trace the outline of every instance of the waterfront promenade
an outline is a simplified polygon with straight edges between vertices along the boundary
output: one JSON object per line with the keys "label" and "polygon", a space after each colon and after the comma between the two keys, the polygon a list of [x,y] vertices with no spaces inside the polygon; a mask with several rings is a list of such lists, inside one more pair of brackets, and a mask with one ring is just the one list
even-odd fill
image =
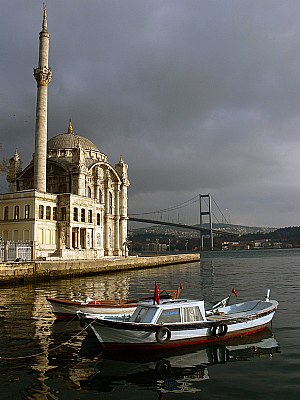
{"label": "waterfront promenade", "polygon": [[107,257],[97,260],[69,260],[65,261],[61,260],[51,261],[37,261],[17,263],[18,262],[0,263],[0,285],[17,284],[29,283],[33,281],[37,281],[70,277],[93,275],[107,273],[112,273],[120,271],[158,267],[162,266],[188,263],[200,261],[200,254],[182,254],[146,257]]}

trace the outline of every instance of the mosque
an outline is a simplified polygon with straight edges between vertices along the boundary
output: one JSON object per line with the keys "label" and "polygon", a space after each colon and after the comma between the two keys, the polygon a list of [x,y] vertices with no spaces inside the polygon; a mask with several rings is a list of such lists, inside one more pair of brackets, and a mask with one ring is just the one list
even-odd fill
{"label": "mosque", "polygon": [[39,35],[39,60],[38,67],[34,69],[34,77],[37,83],[35,150],[33,158],[29,165],[23,169],[21,160],[17,150],[10,160],[7,178],[10,193],[0,194],[0,236],[3,242],[26,242],[32,244],[33,258],[41,257],[45,259],[57,258],[70,259],[97,259],[106,256],[119,256],[126,255],[127,223],[127,193],[129,185],[128,166],[121,157],[119,161],[114,167],[109,164],[107,156],[103,153],[88,139],[74,132],[71,120],[66,133],[62,133],[48,139],[47,125],[48,87],[52,77],[52,71],[48,64],[50,35],[48,31],[46,10],[44,6],[42,29]]}

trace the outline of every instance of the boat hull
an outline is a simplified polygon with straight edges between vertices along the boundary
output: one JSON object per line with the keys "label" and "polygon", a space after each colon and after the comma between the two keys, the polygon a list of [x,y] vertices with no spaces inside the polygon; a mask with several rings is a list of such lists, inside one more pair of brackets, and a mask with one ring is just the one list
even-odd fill
{"label": "boat hull", "polygon": [[84,304],[80,302],[72,301],[68,301],[61,299],[47,299],[52,311],[58,320],[70,320],[77,317],[77,312],[79,311],[83,313],[91,314],[106,317],[124,316],[128,316],[132,314],[136,308],[137,303],[129,303],[117,305],[117,302],[109,304],[103,302],[98,304]]}
{"label": "boat hull", "polygon": [[[174,348],[175,347],[195,345],[221,341],[226,339],[254,334],[265,329],[272,320],[275,313],[276,306],[264,312],[238,318],[223,318],[218,320],[208,321],[204,321],[196,323],[180,324],[164,324],[163,326],[147,324],[136,324],[130,323],[88,319],[86,321],[94,332],[96,336],[106,349],[113,350],[134,348],[143,350],[152,349]],[[224,331],[218,334],[215,328],[221,324]],[[159,337],[159,330],[165,329],[165,336]]]}

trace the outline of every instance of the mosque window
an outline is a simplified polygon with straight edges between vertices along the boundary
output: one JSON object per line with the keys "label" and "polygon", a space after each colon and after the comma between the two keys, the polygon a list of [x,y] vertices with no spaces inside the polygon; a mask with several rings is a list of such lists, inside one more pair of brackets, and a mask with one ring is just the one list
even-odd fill
{"label": "mosque window", "polygon": [[52,207],[48,206],[46,208],[46,219],[49,220],[51,219],[51,208]]}
{"label": "mosque window", "polygon": [[8,220],[9,218],[9,208],[10,207],[6,206],[4,208],[4,220]]}
{"label": "mosque window", "polygon": [[30,217],[30,205],[25,205],[24,213],[24,217],[25,219],[29,219]]}
{"label": "mosque window", "polygon": [[44,217],[44,207],[45,206],[41,205],[39,207],[39,219],[43,219]]}
{"label": "mosque window", "polygon": [[99,199],[100,204],[102,201],[102,194],[101,189],[99,189],[98,197]]}
{"label": "mosque window", "polygon": [[73,217],[74,221],[78,221],[78,208],[76,207],[74,207]]}
{"label": "mosque window", "polygon": [[14,219],[19,219],[20,215],[19,214],[19,210],[20,210],[18,205],[14,207]]}
{"label": "mosque window", "polygon": [[87,190],[87,194],[90,199],[92,196],[92,192],[90,187],[88,187]]}
{"label": "mosque window", "polygon": [[66,207],[61,207],[61,216],[60,220],[62,221],[66,221]]}
{"label": "mosque window", "polygon": [[97,213],[97,225],[100,225],[100,213]]}
{"label": "mosque window", "polygon": [[54,207],[53,210],[53,220],[57,220],[57,207]]}
{"label": "mosque window", "polygon": [[88,222],[90,223],[94,222],[92,220],[92,210],[88,210]]}
{"label": "mosque window", "polygon": [[81,209],[81,222],[85,222],[85,209]]}

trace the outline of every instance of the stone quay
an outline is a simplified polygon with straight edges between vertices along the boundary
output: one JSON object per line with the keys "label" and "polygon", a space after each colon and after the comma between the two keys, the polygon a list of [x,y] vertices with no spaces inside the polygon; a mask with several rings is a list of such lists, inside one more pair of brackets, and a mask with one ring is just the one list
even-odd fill
{"label": "stone quay", "polygon": [[142,256],[138,257],[128,256],[130,257],[106,257],[102,259],[92,260],[67,260],[45,261],[16,262],[4,263],[0,263],[0,285],[21,284],[55,279],[59,279],[83,276],[95,275],[107,273],[114,273],[122,271],[160,267],[188,263],[196,262],[200,261],[200,254],[191,254],[184,254],[168,255],[145,257]]}

